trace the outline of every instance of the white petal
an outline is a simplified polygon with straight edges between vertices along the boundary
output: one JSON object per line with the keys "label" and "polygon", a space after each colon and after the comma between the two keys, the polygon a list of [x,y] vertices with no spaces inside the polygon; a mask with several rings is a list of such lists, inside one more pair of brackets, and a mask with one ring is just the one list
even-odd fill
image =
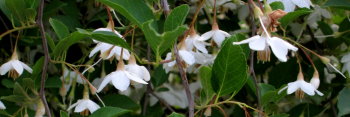
{"label": "white petal", "polygon": [[282,0],[282,2],[284,5],[284,11],[289,12],[295,11],[294,10],[296,6],[291,0]]}
{"label": "white petal", "polygon": [[256,40],[260,38],[260,35],[256,35],[252,37],[241,41],[239,42],[233,42],[234,45],[237,45],[249,43]]}
{"label": "white petal", "polygon": [[207,49],[205,47],[205,42],[199,41],[194,41],[193,43],[196,48],[197,49],[202,52],[204,53],[208,53]]}
{"label": "white petal", "polygon": [[278,91],[278,94],[280,94],[280,93],[288,88],[288,86],[283,87],[282,89]]}
{"label": "white petal", "polygon": [[34,72],[33,71],[30,67],[22,62],[20,62],[24,69],[28,71],[30,73]]}
{"label": "white petal", "polygon": [[317,90],[314,91],[319,95],[322,96],[325,95],[321,92]]}
{"label": "white petal", "polygon": [[193,39],[188,37],[187,39],[186,37],[185,43],[186,45],[186,49],[190,51],[192,51],[194,45],[193,41],[195,41]]}
{"label": "white petal", "polygon": [[250,49],[254,50],[259,51],[265,50],[267,44],[266,39],[266,38],[258,36],[255,36],[250,38],[254,38],[250,43],[249,41],[249,45]]}
{"label": "white petal", "polygon": [[311,2],[308,0],[290,0],[299,7],[302,8],[310,8]]}
{"label": "white petal", "polygon": [[309,83],[308,83],[304,81],[302,81],[301,85],[303,86],[299,87],[306,93],[311,96],[315,95],[315,90],[316,90],[314,86]]}
{"label": "white petal", "polygon": [[7,73],[7,72],[13,68],[11,64],[11,61],[10,61],[6,63],[1,66],[0,69],[1,75],[3,75]]}
{"label": "white petal", "polygon": [[218,32],[220,31],[215,31],[214,36],[213,34],[213,38],[216,44],[220,47],[222,46],[222,42],[224,41],[226,37],[225,34]]}
{"label": "white petal", "polygon": [[100,44],[99,42],[92,51],[91,49],[91,51],[89,55],[90,58],[96,53],[99,51],[101,51],[99,50],[103,48]]}
{"label": "white petal", "polygon": [[17,72],[20,76],[23,72],[23,68],[19,60],[13,60],[15,61],[11,62],[12,66]]}
{"label": "white petal", "polygon": [[193,55],[189,52],[185,50],[179,50],[179,52],[178,52],[180,56],[187,64],[191,65],[195,63],[195,59]]}
{"label": "white petal", "polygon": [[123,58],[124,60],[128,60],[130,58],[130,54],[128,50],[124,48],[123,51]]}
{"label": "white petal", "polygon": [[284,45],[283,40],[276,38],[271,38],[268,42],[272,50],[272,51],[277,58],[282,62],[286,62],[287,60],[288,48]]}
{"label": "white petal", "polygon": [[88,104],[87,100],[83,99],[84,100],[80,100],[82,101],[76,105],[78,106],[76,106],[74,112],[81,112],[88,108]]}
{"label": "white petal", "polygon": [[110,82],[113,78],[113,74],[115,74],[115,72],[113,72],[111,73],[104,78],[99,87],[97,91],[98,92],[99,92]]}
{"label": "white petal", "polygon": [[68,109],[68,111],[75,107],[79,104],[80,104],[81,100],[78,100],[77,102],[73,104],[69,107],[68,107],[67,111]]}
{"label": "white petal", "polygon": [[140,67],[143,72],[143,76],[144,74],[143,78],[145,81],[149,81],[151,77],[150,78],[150,74],[148,70],[143,66]]}
{"label": "white petal", "polygon": [[222,30],[218,30],[218,33],[220,33],[224,35],[226,37],[232,36],[230,34]]}
{"label": "white petal", "polygon": [[124,74],[130,79],[136,82],[144,84],[149,84],[143,80],[141,80],[143,79],[139,77],[135,74],[127,71],[124,71]]}
{"label": "white petal", "polygon": [[116,76],[119,76],[112,79],[112,84],[113,82],[114,87],[121,91],[124,91],[129,87],[130,83],[130,79],[128,78],[127,77],[124,73],[125,72],[119,71],[117,71],[116,74]]}
{"label": "white petal", "polygon": [[89,101],[87,107],[89,109],[90,113],[92,113],[99,109],[101,107],[99,105],[94,102],[90,100],[87,101]]}
{"label": "white petal", "polygon": [[301,88],[300,87],[298,81],[296,81],[294,82],[288,83],[287,95],[288,94],[294,93],[297,89]]}
{"label": "white petal", "polygon": [[350,60],[350,53],[348,53],[342,57],[341,61],[342,63],[349,62]]}
{"label": "white petal", "polygon": [[6,109],[6,108],[2,101],[0,101],[0,109]]}
{"label": "white petal", "polygon": [[310,83],[311,84],[315,87],[316,90],[319,86],[320,84],[320,79],[318,78],[311,78]]}
{"label": "white petal", "polygon": [[210,39],[212,36],[213,38],[214,32],[212,29],[211,31],[209,31],[201,35],[202,38],[200,39],[206,40]]}

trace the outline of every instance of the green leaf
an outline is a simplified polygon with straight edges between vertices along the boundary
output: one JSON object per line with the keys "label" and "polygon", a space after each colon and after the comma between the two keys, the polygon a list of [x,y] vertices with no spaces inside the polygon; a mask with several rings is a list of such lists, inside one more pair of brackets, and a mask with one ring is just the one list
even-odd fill
{"label": "green leaf", "polygon": [[288,24],[289,24],[296,19],[299,19],[301,16],[306,15],[312,13],[312,10],[308,9],[299,9],[299,10],[292,12],[289,13],[283,17],[279,20],[281,23],[281,27],[285,29],[287,28]]}
{"label": "green leaf", "polygon": [[272,68],[269,74],[269,84],[274,86],[275,87],[281,87],[281,86],[290,82],[292,82],[296,80],[299,69],[298,71],[298,65],[296,61],[296,59],[292,58],[286,62],[280,63]]}
{"label": "green leaf", "polygon": [[88,37],[87,36],[86,34],[82,34],[78,32],[74,32],[69,35],[69,36],[65,38],[60,41],[59,42],[56,46],[51,55],[55,58],[59,57],[63,57],[61,55],[67,51],[70,46],[76,43],[84,38]]}
{"label": "green leaf", "polygon": [[202,103],[200,103],[204,105],[208,104],[213,97],[214,95],[214,93],[211,83],[212,69],[210,67],[204,66],[202,67],[201,67],[199,72],[200,80],[201,84],[203,88],[202,89],[203,94],[204,93],[203,98],[201,95],[201,99]]}
{"label": "green leaf", "polygon": [[348,87],[344,87],[339,93],[337,105],[339,111],[338,113],[338,117],[345,115],[350,114],[350,105],[349,107],[350,103],[349,99],[350,95],[350,88]]}
{"label": "green leaf", "polygon": [[246,58],[244,53],[242,49],[239,45],[232,45],[232,42],[235,42],[241,38],[246,38],[242,35],[237,34],[232,36],[226,40],[222,49],[221,49],[214,62],[212,70],[212,84],[214,91],[218,94],[216,95],[221,96],[229,94],[233,92],[236,93],[243,87],[247,80],[247,69]]}
{"label": "green leaf", "polygon": [[186,26],[180,26],[176,28],[176,29],[172,31],[164,32],[163,34],[159,34],[155,29],[152,24],[153,22],[153,20],[149,20],[151,21],[148,21],[141,26],[143,27],[142,29],[145,35],[147,41],[156,55],[157,56],[159,56],[163,54],[167,49],[171,48],[174,43],[175,43],[177,39],[187,28]]}
{"label": "green leaf", "polygon": [[131,50],[131,49],[128,43],[123,39],[119,37],[119,36],[112,32],[104,31],[98,31],[94,32],[89,36],[95,40],[107,43],[118,46],[122,47],[126,49]]}
{"label": "green leaf", "polygon": [[140,106],[135,102],[128,97],[124,95],[114,94],[110,95],[108,95],[103,97],[103,100],[106,105],[107,106],[118,107],[124,109],[132,110],[136,110],[140,108]]}
{"label": "green leaf", "polygon": [[[42,58],[38,59],[32,68],[33,70],[31,77],[31,79],[35,80],[33,81],[36,82],[40,82],[41,78],[41,74],[42,68],[44,61],[44,57],[40,57]],[[35,85],[35,88],[39,88],[41,86],[39,85]]]}
{"label": "green leaf", "polygon": [[158,66],[154,71],[151,79],[152,83],[155,88],[161,85],[168,80],[168,75],[165,70],[164,70],[162,66]]}
{"label": "green leaf", "polygon": [[26,5],[24,1],[25,0],[5,0],[5,3],[7,7],[11,13],[11,14],[13,17],[15,19],[22,23],[26,22],[25,14],[24,13],[26,9]]}
{"label": "green leaf", "polygon": [[69,117],[69,115],[66,111],[60,110],[60,117]]}
{"label": "green leaf", "polygon": [[165,21],[164,25],[164,29],[165,33],[166,31],[170,31],[174,30],[179,26],[183,25],[184,22],[188,13],[190,8],[189,7],[189,6],[185,4],[186,5],[182,5],[177,7],[173,9]]}
{"label": "green leaf", "polygon": [[115,107],[103,107],[99,109],[93,113],[88,117],[114,117],[122,115],[129,112],[129,110],[127,110]]}
{"label": "green leaf", "polygon": [[102,3],[112,8],[117,12],[118,12],[124,16],[129,20],[136,24],[140,27],[142,27],[142,24],[145,22],[154,18],[152,10],[145,4],[144,0],[98,0]]}
{"label": "green leaf", "polygon": [[273,10],[275,10],[279,9],[284,10],[284,6],[282,2],[278,1],[274,2],[273,1],[270,5]]}
{"label": "green leaf", "polygon": [[350,10],[350,0],[329,0],[323,5],[325,6],[339,8],[343,9]]}
{"label": "green leaf", "polygon": [[286,96],[286,93],[284,93],[278,94],[278,90],[274,90],[276,91],[268,91],[263,94],[262,93],[261,103],[262,101],[262,106],[266,106],[271,102],[276,103],[284,97]]}
{"label": "green leaf", "polygon": [[56,19],[50,18],[49,21],[56,34],[59,39],[62,39],[69,36],[69,31],[66,25],[64,24],[60,21]]}
{"label": "green leaf", "polygon": [[167,117],[185,117],[185,115],[174,112],[172,114]]}

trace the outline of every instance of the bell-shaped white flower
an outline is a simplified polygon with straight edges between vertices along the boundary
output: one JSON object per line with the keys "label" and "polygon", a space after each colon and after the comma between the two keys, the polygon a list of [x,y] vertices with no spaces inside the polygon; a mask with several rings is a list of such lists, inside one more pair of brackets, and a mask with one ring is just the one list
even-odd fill
{"label": "bell-shaped white flower", "polygon": [[125,70],[135,74],[136,75],[141,78],[145,81],[149,81],[150,79],[150,74],[148,70],[147,71],[146,67],[137,65],[136,62],[134,55],[131,55],[130,59],[129,57],[129,61],[128,65],[125,66]]}
{"label": "bell-shaped white flower", "polygon": [[121,91],[125,91],[130,85],[130,80],[137,82],[137,83],[148,84],[148,83],[143,80],[144,79],[139,77],[135,74],[125,70],[123,61],[119,61],[118,65],[117,70],[107,75],[103,80],[100,85],[98,89],[98,93],[99,92],[111,81],[115,88]]}
{"label": "bell-shaped white flower", "polygon": [[[116,57],[119,61],[119,59],[121,55],[121,50],[122,48],[118,46],[114,46],[114,45],[102,42],[99,42],[94,49],[90,52],[89,56],[90,58],[95,54],[98,52],[100,52],[100,57],[106,60],[107,59],[111,59],[109,58]],[[128,60],[130,56],[130,54],[128,50],[124,49],[123,52],[124,50],[123,54],[123,58],[124,60]]]}
{"label": "bell-shaped white flower", "polygon": [[80,113],[85,116],[89,115],[88,114],[88,112],[92,113],[99,109],[100,107],[100,106],[91,100],[89,98],[89,94],[87,86],[85,86],[84,89],[83,95],[83,99],[79,99],[76,103],[72,104],[67,110],[72,110],[70,109],[75,108],[73,112]]}
{"label": "bell-shaped white flower", "polygon": [[[294,46],[280,38],[276,37],[270,37],[264,25],[261,25],[264,30],[264,33],[266,33],[261,35],[263,36],[257,35],[242,41],[238,42],[233,42],[234,45],[236,45],[248,43],[250,48],[250,49],[255,50],[259,52],[262,51],[266,53],[268,53],[268,59],[269,57],[270,50],[269,47],[271,47],[272,51],[277,58],[282,62],[286,62],[287,60],[287,58],[288,50],[297,51],[298,49],[298,48]],[[260,23],[263,24],[261,18],[258,19],[260,19]]]}
{"label": "bell-shaped white flower", "polygon": [[189,65],[193,65],[195,62],[195,58],[192,51],[188,51],[186,48],[186,43],[181,42],[179,45],[180,47],[178,51],[178,53],[180,57],[185,63]]}
{"label": "bell-shaped white flower", "polygon": [[0,101],[0,109],[6,109],[6,108],[2,101]]}
{"label": "bell-shaped white flower", "polygon": [[14,51],[13,56],[12,54],[11,60],[6,63],[2,65],[1,65],[0,69],[0,73],[1,75],[5,75],[8,72],[9,77],[16,78],[17,78],[23,73],[24,69],[28,71],[30,73],[32,73],[33,70],[27,65],[24,63],[18,60],[18,56],[16,51]]}
{"label": "bell-shaped white flower", "polygon": [[196,50],[197,50],[203,53],[208,53],[207,49],[206,48],[207,45],[211,45],[210,44],[205,42],[205,41],[202,37],[197,34],[192,34],[188,36],[185,40],[187,50],[192,51],[195,46]]}
{"label": "bell-shaped white flower", "polygon": [[317,70],[315,68],[315,71],[312,78],[311,77],[310,84],[311,84],[316,88],[314,89],[318,89],[318,88],[320,84],[319,74]]}
{"label": "bell-shaped white flower", "polygon": [[313,6],[312,2],[309,0],[267,0],[267,1],[269,4],[273,2],[279,1],[283,3],[284,7],[284,11],[289,12],[291,12],[295,10],[296,6],[300,7],[301,8],[308,8],[309,10],[310,6]]}
{"label": "bell-shaped white flower", "polygon": [[287,86],[278,91],[278,95],[279,94],[283,91],[287,89],[287,94],[291,94],[295,92],[296,92],[297,96],[297,97],[302,98],[303,96],[303,92],[304,92],[309,95],[311,96],[315,95],[315,91],[318,95],[323,96],[323,95],[324,94],[319,91],[311,84],[305,81],[304,82],[304,78],[302,72],[299,72],[297,81],[295,81],[290,83],[289,82]]}
{"label": "bell-shaped white flower", "polygon": [[230,36],[230,34],[224,31],[220,30],[217,24],[218,23],[214,23],[212,27],[212,30],[203,34],[201,37],[204,39],[202,40],[206,40],[212,38],[216,44],[217,44],[220,48],[222,43],[225,39],[225,38]]}

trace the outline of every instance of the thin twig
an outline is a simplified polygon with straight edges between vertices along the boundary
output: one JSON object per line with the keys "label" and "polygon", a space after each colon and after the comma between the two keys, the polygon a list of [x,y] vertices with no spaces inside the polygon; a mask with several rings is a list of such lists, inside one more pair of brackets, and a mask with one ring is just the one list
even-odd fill
{"label": "thin twig", "polygon": [[20,27],[17,27],[13,29],[9,30],[8,30],[0,35],[0,39],[1,39],[8,34],[13,33],[11,32],[19,31],[24,29],[37,27],[39,25],[34,24],[32,25],[28,25]]}
{"label": "thin twig", "polygon": [[191,94],[189,87],[188,78],[187,80],[186,71],[183,69],[185,68],[181,62],[182,62],[182,60],[179,55],[178,52],[177,45],[175,42],[174,47],[174,51],[176,58],[176,63],[178,67],[178,71],[179,70],[182,81],[182,83],[184,86],[188,102],[189,106],[188,104],[189,113],[189,117],[194,117],[194,101]]}
{"label": "thin twig", "polygon": [[37,20],[36,22],[39,27],[41,35],[42,41],[42,46],[44,50],[44,55],[45,57],[42,71],[41,78],[40,93],[40,97],[45,107],[45,111],[48,117],[52,117],[51,116],[50,110],[48,104],[46,100],[45,93],[45,80],[46,80],[48,64],[50,60],[50,56],[49,55],[47,42],[46,38],[45,31],[42,18],[43,18],[44,0],[41,0],[40,5],[38,9],[38,15]]}

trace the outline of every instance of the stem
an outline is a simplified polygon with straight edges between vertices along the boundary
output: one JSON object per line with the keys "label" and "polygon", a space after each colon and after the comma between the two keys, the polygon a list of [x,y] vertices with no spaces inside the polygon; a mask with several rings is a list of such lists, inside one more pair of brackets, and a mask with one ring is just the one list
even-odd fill
{"label": "stem", "polygon": [[45,93],[45,80],[46,80],[48,64],[50,60],[50,56],[49,55],[47,41],[45,33],[45,31],[43,23],[43,14],[44,4],[44,0],[41,0],[40,3],[40,5],[38,9],[38,14],[37,21],[36,21],[38,26],[39,26],[40,31],[42,40],[42,46],[44,50],[44,55],[45,57],[42,71],[41,78],[40,93],[40,97],[44,105],[45,109],[45,111],[48,117],[52,117],[51,116],[50,110],[48,104],[46,100]]}
{"label": "stem", "polygon": [[8,30],[0,35],[0,40],[5,36],[8,34],[13,33],[11,32],[19,31],[25,29],[37,27],[39,25],[34,24],[32,25],[28,25],[20,27],[17,27],[13,29],[9,30]]}
{"label": "stem", "polygon": [[177,44],[174,44],[174,51],[176,58],[176,63],[178,67],[182,81],[182,83],[184,86],[188,102],[189,106],[188,104],[189,113],[189,117],[194,117],[194,101],[191,95],[191,93],[189,87],[188,80],[186,74],[186,70],[185,72],[184,67],[182,63],[181,64],[182,60],[179,55],[178,52]]}

